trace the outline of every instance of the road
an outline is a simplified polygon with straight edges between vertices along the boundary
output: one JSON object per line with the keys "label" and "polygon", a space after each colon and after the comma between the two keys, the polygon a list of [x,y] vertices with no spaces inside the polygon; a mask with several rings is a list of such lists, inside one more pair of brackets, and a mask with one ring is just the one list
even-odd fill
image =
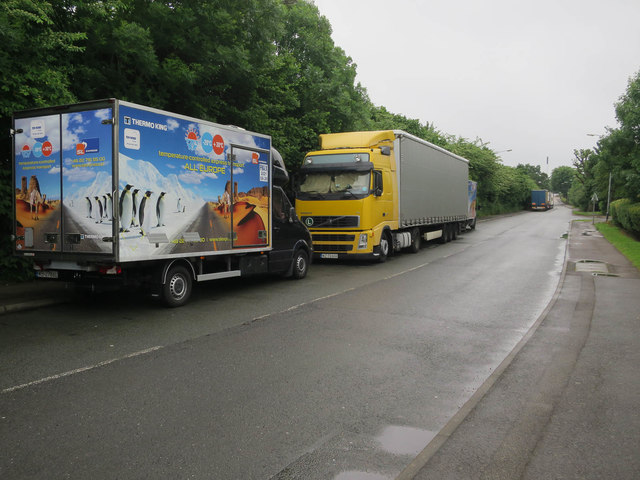
{"label": "road", "polygon": [[480,223],[477,230],[463,235],[457,241],[390,258],[385,264],[314,264],[304,281],[265,278],[199,285],[189,306],[167,311],[148,299],[133,294],[92,298],[78,304],[6,316],[1,324],[0,407],[0,478],[243,478],[370,480],[394,478],[422,449],[493,371],[523,336],[548,304],[558,283],[563,261],[570,210],[558,208],[547,212],[529,212]]}

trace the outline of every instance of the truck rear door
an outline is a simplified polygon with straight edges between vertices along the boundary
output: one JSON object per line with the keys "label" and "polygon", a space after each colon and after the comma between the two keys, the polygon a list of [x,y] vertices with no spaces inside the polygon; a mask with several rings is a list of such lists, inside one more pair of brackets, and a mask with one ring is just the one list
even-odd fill
{"label": "truck rear door", "polygon": [[15,137],[14,152],[15,156],[14,169],[16,192],[15,207],[17,251],[113,254],[113,193],[112,170],[113,144],[112,107],[107,102],[100,104],[86,104],[68,107],[59,112],[52,110],[41,113],[16,115],[14,122]]}

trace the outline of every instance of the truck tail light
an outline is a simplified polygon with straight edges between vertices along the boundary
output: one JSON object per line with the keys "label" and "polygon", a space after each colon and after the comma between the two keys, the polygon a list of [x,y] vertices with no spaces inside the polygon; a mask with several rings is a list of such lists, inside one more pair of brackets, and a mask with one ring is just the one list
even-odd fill
{"label": "truck tail light", "polygon": [[100,274],[109,275],[117,275],[122,273],[121,267],[119,266],[101,266],[99,269]]}

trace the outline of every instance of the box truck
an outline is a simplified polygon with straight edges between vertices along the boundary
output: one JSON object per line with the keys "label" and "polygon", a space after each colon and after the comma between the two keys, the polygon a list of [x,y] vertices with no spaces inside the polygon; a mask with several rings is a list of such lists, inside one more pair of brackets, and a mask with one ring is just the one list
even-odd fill
{"label": "box truck", "polygon": [[442,242],[450,241],[469,226],[475,227],[475,196],[477,184],[469,184],[467,160],[419,138],[399,130],[354,132],[320,135],[320,150],[308,153],[303,162],[296,191],[296,208],[301,219],[312,233],[315,256],[326,259],[357,258],[384,260],[391,254],[402,249],[417,253],[423,240],[438,239]]}
{"label": "box truck", "polygon": [[553,193],[549,191],[545,190],[531,190],[531,210],[547,210],[553,208],[554,204],[553,197]]}
{"label": "box truck", "polygon": [[300,221],[281,187],[289,179],[281,157],[272,147],[269,136],[114,99],[17,112],[13,118],[14,238],[16,255],[32,259],[37,278],[72,281],[89,286],[107,282],[150,286],[170,306],[180,306],[188,300],[194,282],[262,273],[282,273],[298,278],[304,277],[313,254],[309,231]]}

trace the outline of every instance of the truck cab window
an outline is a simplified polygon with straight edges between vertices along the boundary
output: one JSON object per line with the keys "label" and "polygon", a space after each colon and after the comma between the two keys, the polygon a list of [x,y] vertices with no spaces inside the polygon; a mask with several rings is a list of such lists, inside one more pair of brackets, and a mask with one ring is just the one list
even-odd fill
{"label": "truck cab window", "polygon": [[273,199],[273,216],[274,220],[281,222],[285,222],[285,212],[287,211],[285,207],[285,199],[282,191],[278,188],[274,188],[272,191]]}

